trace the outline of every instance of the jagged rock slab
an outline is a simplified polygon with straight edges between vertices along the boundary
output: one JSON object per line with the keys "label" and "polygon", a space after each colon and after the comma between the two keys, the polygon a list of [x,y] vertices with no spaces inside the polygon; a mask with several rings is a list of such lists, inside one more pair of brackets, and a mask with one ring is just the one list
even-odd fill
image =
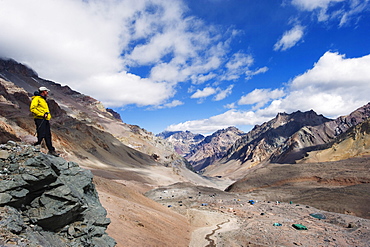
{"label": "jagged rock slab", "polygon": [[[0,145],[1,150],[9,155],[0,158],[0,209],[1,219],[0,224],[5,233],[0,238],[0,242],[10,239],[16,240],[18,246],[94,246],[99,247],[115,245],[115,241],[104,232],[111,221],[106,216],[106,211],[100,203],[97,192],[92,181],[93,177],[90,171],[80,168],[77,163],[67,161],[62,158],[43,154],[37,151],[34,147],[27,145],[22,145],[12,142],[5,145]],[[11,236],[15,234],[19,237]]]}

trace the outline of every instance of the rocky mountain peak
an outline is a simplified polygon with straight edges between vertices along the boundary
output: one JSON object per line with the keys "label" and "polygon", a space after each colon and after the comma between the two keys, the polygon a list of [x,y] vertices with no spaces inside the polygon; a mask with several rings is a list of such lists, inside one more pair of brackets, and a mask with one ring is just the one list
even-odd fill
{"label": "rocky mountain peak", "polygon": [[301,125],[308,125],[313,126],[318,125],[330,120],[322,115],[318,115],[315,111],[311,110],[305,112],[297,111],[290,114],[284,113],[278,113],[276,117],[270,121],[270,126],[275,129],[279,127],[293,122],[297,123],[301,123]]}

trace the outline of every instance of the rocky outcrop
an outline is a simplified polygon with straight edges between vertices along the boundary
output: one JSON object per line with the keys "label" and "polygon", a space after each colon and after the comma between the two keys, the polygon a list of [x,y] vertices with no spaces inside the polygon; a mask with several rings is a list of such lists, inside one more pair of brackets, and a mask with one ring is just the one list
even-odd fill
{"label": "rocky outcrop", "polygon": [[67,246],[91,246],[102,247],[115,245],[115,241],[104,232],[111,221],[106,216],[106,210],[101,206],[97,192],[93,183],[93,177],[90,171],[80,168],[78,164],[64,160],[63,158],[42,154],[34,146],[22,145],[11,141],[6,144],[0,145],[0,221],[1,228],[0,235],[0,245],[13,244],[17,246],[42,246],[46,247]]}
{"label": "rocky outcrop", "polygon": [[106,111],[112,114],[114,118],[118,119],[118,120],[122,121],[120,114],[113,110],[114,109],[107,108]]}
{"label": "rocky outcrop", "polygon": [[220,159],[225,155],[227,151],[234,142],[246,134],[235,127],[230,127],[225,129],[219,130],[207,137],[193,148],[189,154],[184,157],[190,162],[196,171],[200,171]]}

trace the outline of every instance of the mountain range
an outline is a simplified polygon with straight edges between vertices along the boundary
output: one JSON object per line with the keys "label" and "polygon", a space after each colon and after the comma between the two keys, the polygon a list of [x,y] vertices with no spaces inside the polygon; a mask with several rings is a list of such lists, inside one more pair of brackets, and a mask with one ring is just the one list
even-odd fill
{"label": "mountain range", "polygon": [[[260,125],[256,125],[250,132],[245,133],[233,127],[218,131],[194,143],[194,134],[189,132],[176,132],[176,134],[168,133],[162,136],[179,149],[183,146],[192,147],[190,152],[182,153],[195,169],[208,176],[224,176],[234,179],[239,179],[243,177],[249,168],[262,163],[272,163],[291,164],[298,163],[334,161],[369,154],[369,139],[367,135],[355,134],[357,129],[361,128],[366,130],[370,115],[370,102],[346,116],[342,116],[335,119],[329,119],[316,113],[312,110],[307,112],[280,113],[273,119]],[[354,147],[344,153],[335,150],[334,146],[340,146],[343,141],[349,139],[349,136],[353,136],[354,142],[361,142],[361,144],[352,144],[360,147]],[[191,144],[183,140],[192,140]],[[322,155],[318,158],[318,153],[327,155]]]}
{"label": "mountain range", "polygon": [[[370,154],[370,102],[346,116],[330,119],[311,111],[304,112],[280,113],[269,121],[256,126],[247,134],[233,126],[217,131],[208,137],[187,131],[165,132],[156,135],[138,126],[124,123],[118,113],[111,109],[106,109],[102,103],[92,97],[84,95],[58,83],[40,78],[32,69],[11,59],[0,59],[0,144],[10,141],[31,144],[35,142],[35,126],[29,111],[30,98],[38,87],[45,86],[51,90],[48,102],[52,116],[51,124],[54,144],[63,159],[76,163],[92,172],[103,206],[111,208],[119,204],[126,205],[129,209],[107,210],[112,222],[108,232],[120,246],[135,246],[154,242],[158,246],[174,246],[179,241],[171,236],[182,236],[181,246],[188,246],[192,228],[204,224],[194,220],[199,211],[193,209],[195,201],[204,200],[213,205],[205,210],[223,211],[225,207],[235,204],[235,197],[240,194],[268,201],[273,200],[294,201],[315,206],[321,209],[370,219],[366,205],[370,203],[369,187],[370,181],[368,158]],[[340,195],[359,201],[357,205],[347,203],[337,206]],[[162,224],[161,232],[150,228],[151,224]],[[120,232],[116,228],[125,228],[127,233]],[[163,206],[173,208],[170,214]],[[217,194],[224,197],[213,201]],[[143,233],[147,239],[139,238]],[[176,223],[166,224],[173,219]],[[143,197],[145,193],[153,198]],[[173,231],[177,234],[164,234]],[[47,151],[43,145],[41,151]],[[188,194],[197,192],[197,196]],[[320,202],[315,204],[313,198]],[[147,214],[142,211],[152,212]]]}

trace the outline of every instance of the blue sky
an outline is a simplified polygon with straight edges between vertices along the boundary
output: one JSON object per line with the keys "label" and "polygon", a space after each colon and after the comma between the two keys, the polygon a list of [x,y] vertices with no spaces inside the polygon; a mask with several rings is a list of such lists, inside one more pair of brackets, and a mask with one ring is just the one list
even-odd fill
{"label": "blue sky", "polygon": [[38,72],[40,77],[51,80],[93,97],[120,113],[124,122],[137,125],[156,134],[165,130],[188,130],[196,133],[209,134],[219,129],[234,126],[248,132],[254,125],[270,120],[280,112],[288,112],[314,110],[319,114],[332,118],[347,114],[370,101],[370,0],[153,0],[32,0],[0,0],[0,56],[11,58],[26,64]]}

